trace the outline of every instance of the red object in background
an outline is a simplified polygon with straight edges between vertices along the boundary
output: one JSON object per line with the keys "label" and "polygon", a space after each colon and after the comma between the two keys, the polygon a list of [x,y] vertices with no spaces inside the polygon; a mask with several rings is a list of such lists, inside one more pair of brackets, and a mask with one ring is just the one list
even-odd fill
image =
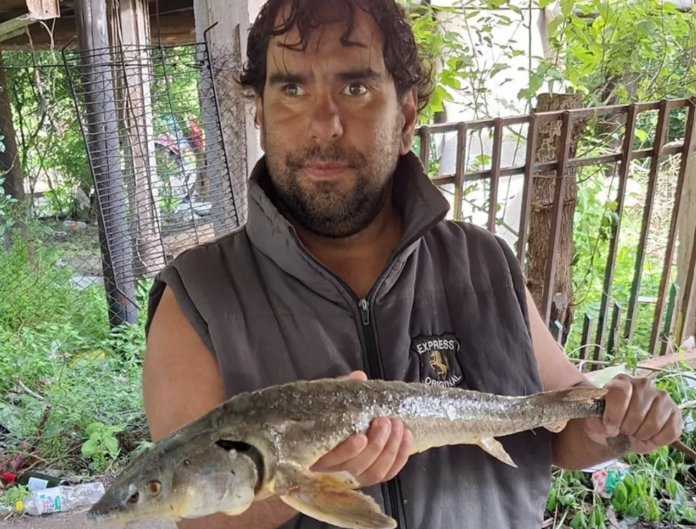
{"label": "red object in background", "polygon": [[5,483],[12,483],[16,481],[16,475],[11,473],[2,473],[2,478]]}

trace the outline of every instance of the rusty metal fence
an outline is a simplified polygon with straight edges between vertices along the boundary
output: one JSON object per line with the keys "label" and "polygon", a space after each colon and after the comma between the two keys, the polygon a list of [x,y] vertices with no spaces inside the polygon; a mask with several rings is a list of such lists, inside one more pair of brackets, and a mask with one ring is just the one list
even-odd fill
{"label": "rusty metal fence", "polygon": [[[466,191],[474,184],[484,183],[488,203],[478,207],[487,217],[482,224],[493,233],[501,226],[500,205],[501,180],[517,176],[524,178],[518,224],[513,245],[521,263],[526,266],[535,180],[550,177],[553,181],[553,199],[548,250],[544,263],[544,282],[539,307],[542,316],[560,343],[567,343],[569,337],[563,335],[563,324],[551,318],[555,292],[553,287],[558,259],[565,193],[571,179],[579,177],[571,172],[592,167],[619,181],[609,213],[614,220],[610,225],[599,305],[595,311],[583,314],[582,325],[574,326],[579,357],[594,367],[616,349],[620,340],[629,347],[634,337],[639,305],[646,304],[654,307],[648,340],[644,347],[652,354],[665,354],[669,344],[681,344],[686,337],[686,321],[693,317],[694,271],[696,267],[696,244],[691,252],[687,273],[681,284],[672,279],[677,235],[685,186],[693,149],[695,110],[694,99],[677,100],[537,113],[486,120],[425,126],[417,130],[415,149],[435,184],[453,200],[452,219],[465,220]],[[612,288],[629,181],[636,170],[643,170],[648,183],[642,206],[643,215],[639,241],[633,256],[633,274],[628,299],[613,298]],[[672,174],[669,225],[663,251],[659,288],[656,296],[641,296],[641,283],[653,216],[659,178],[665,171],[665,162],[675,169]],[[522,142],[525,157],[516,156],[507,167],[501,161],[506,132],[516,126],[527,129]],[[444,135],[450,135],[455,160],[452,171],[444,171],[434,162],[433,147]],[[554,127],[556,132],[555,160],[537,161],[539,132],[545,127]],[[597,129],[600,122],[618,124],[608,136],[603,149],[597,147]],[[486,156],[477,144],[476,153],[470,154],[477,134],[486,138],[491,154]],[[641,141],[637,140],[637,124],[641,119],[652,137],[645,139],[645,130],[640,130]],[[581,152],[573,155],[573,143],[579,143]],[[682,234],[683,245],[688,237],[696,238],[696,234]],[[592,134],[581,133],[589,127]]]}

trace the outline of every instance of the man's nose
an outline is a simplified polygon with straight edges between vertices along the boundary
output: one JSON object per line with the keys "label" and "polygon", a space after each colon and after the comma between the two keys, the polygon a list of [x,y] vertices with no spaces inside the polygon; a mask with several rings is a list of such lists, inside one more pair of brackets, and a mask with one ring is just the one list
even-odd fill
{"label": "man's nose", "polygon": [[343,127],[338,107],[333,97],[329,94],[324,94],[317,98],[315,105],[312,112],[309,132],[312,140],[317,143],[332,143],[337,141],[343,136]]}

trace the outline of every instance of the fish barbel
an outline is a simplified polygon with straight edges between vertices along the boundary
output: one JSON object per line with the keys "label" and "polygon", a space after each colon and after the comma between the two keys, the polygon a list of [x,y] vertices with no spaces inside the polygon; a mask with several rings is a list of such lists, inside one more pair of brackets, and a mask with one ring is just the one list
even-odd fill
{"label": "fish barbel", "polygon": [[373,498],[359,491],[360,486],[348,472],[316,473],[309,470],[315,462],[353,434],[367,432],[372,420],[381,417],[400,419],[412,435],[412,454],[443,446],[465,444],[476,445],[503,464],[517,467],[497,438],[540,427],[556,432],[563,429],[568,420],[603,416],[606,389],[591,387],[578,387],[524,396],[503,396],[469,390],[395,381],[322,379],[289,383],[237,395],[154,444],[130,463],[88,513],[88,518],[109,525],[118,525],[153,516],[174,520],[197,518],[223,512],[231,516],[243,513],[254,502],[275,495],[299,512],[323,522],[347,529],[361,528],[386,529],[396,528],[395,521],[380,510]]}

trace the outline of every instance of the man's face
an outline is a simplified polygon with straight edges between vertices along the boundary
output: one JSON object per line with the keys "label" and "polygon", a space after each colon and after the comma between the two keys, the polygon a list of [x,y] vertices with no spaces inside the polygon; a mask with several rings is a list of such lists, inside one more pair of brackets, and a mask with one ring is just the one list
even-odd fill
{"label": "man's face", "polygon": [[[348,237],[365,229],[377,215],[389,196],[391,178],[399,156],[410,149],[417,111],[416,91],[410,91],[402,101],[398,99],[393,81],[383,61],[382,35],[371,16],[358,9],[353,32],[348,39],[360,46],[345,46],[339,41],[347,26],[341,22],[314,30],[305,53],[288,49],[281,44],[295,44],[298,40],[296,29],[270,41],[267,53],[267,74],[263,98],[255,99],[262,141],[271,178],[283,208],[304,228],[324,237]],[[329,2],[326,7],[337,14],[340,22],[339,3]]]}

